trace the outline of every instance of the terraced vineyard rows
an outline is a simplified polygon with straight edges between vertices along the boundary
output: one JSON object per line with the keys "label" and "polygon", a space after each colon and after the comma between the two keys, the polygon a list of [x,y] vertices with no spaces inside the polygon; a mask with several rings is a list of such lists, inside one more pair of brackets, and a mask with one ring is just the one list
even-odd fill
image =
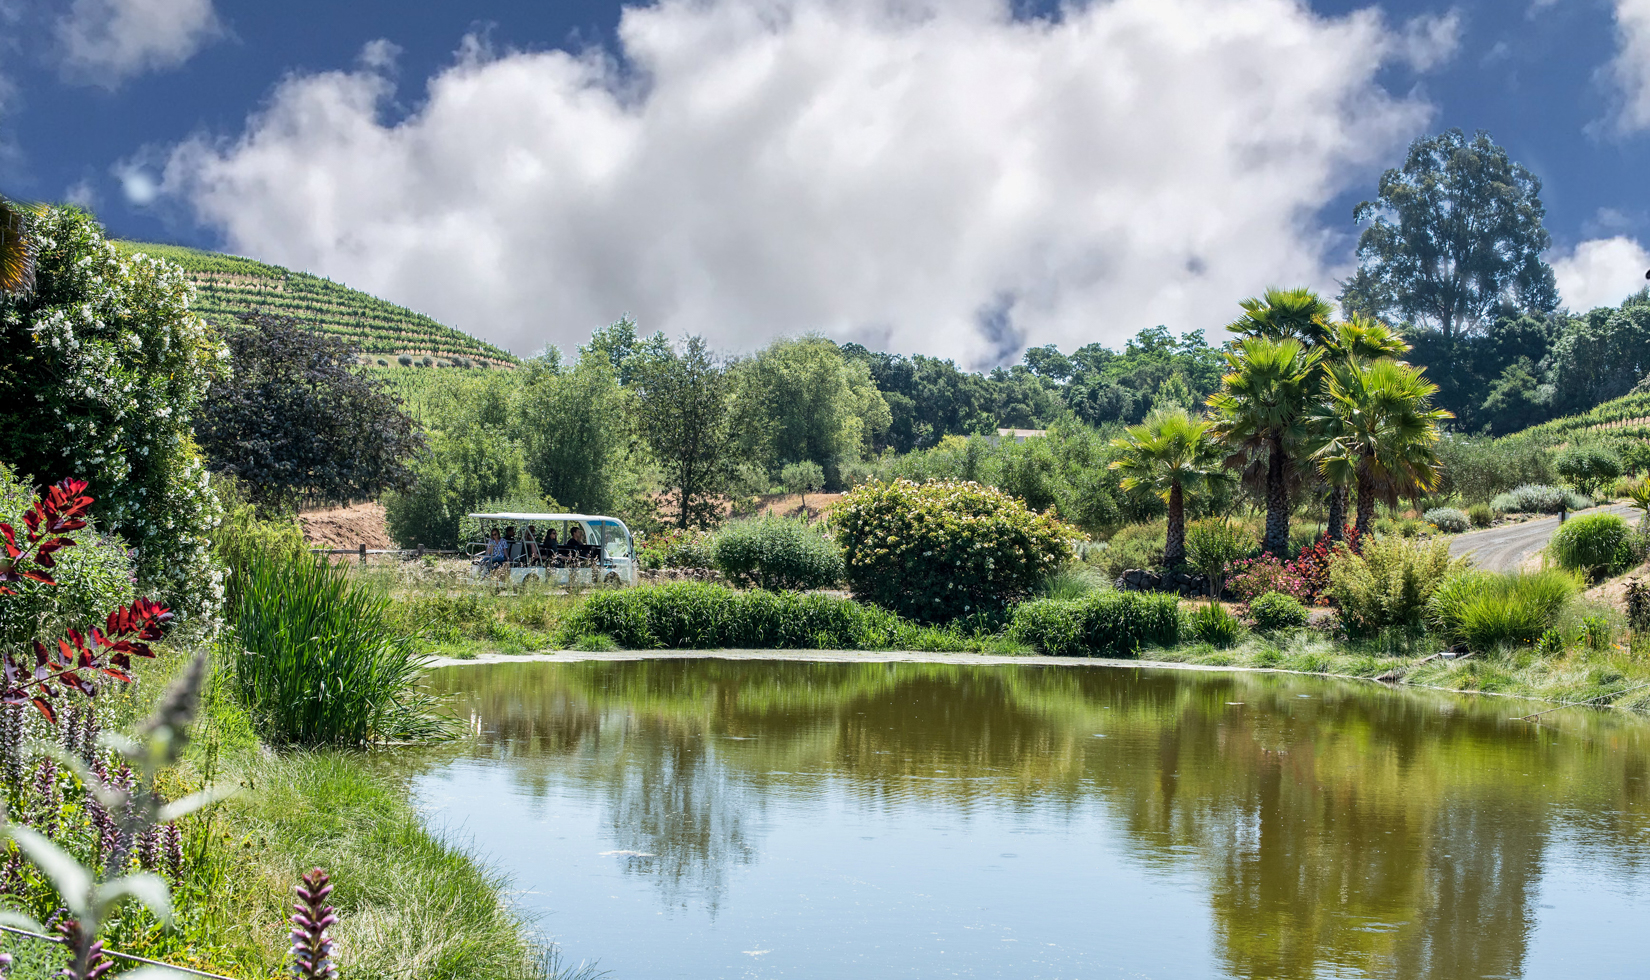
{"label": "terraced vineyard rows", "polygon": [[1650,392],[1628,395],[1602,403],[1587,412],[1550,421],[1516,433],[1515,437],[1528,437],[1544,443],[1561,441],[1580,431],[1596,431],[1623,438],[1650,438]]}
{"label": "terraced vineyard rows", "polygon": [[394,366],[403,354],[417,361],[427,357],[443,364],[483,363],[500,366],[517,364],[517,358],[506,351],[408,309],[323,278],[244,258],[169,245],[133,242],[114,243],[126,255],[140,252],[172,261],[182,267],[197,287],[196,310],[212,323],[231,324],[241,314],[257,311],[296,318],[342,339],[358,351]]}

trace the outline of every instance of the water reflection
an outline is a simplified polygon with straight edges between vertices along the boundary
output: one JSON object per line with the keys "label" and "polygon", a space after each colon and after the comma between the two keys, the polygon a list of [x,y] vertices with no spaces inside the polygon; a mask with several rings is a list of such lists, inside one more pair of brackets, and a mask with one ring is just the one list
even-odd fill
{"label": "water reflection", "polygon": [[[1536,929],[1539,891],[1557,875],[1597,875],[1640,918],[1650,907],[1641,875],[1650,842],[1650,740],[1643,725],[1576,711],[1545,727],[1511,720],[1515,705],[1272,676],[1035,667],[673,660],[454,668],[437,674],[433,682],[479,730],[468,761],[499,766],[519,799],[540,801],[561,785],[599,797],[605,834],[628,874],[650,880],[667,908],[714,914],[737,903],[734,880],[759,871],[769,828],[795,822],[921,814],[939,833],[984,823],[1074,835],[1072,864],[1099,861],[1080,845],[1105,835],[1144,882],[1190,872],[1210,918],[1209,972],[1240,977],[1387,976],[1449,978],[1523,976],[1535,939],[1580,964],[1597,962],[1598,948],[1563,948],[1581,940]],[[1097,944],[1152,944],[1165,936],[1109,934],[1096,922]],[[1558,837],[1574,852],[1561,869],[1548,859]],[[845,855],[821,853],[811,860],[843,864]],[[1083,831],[1098,814],[1108,832]],[[785,850],[787,868],[810,857]],[[778,824],[767,809],[783,804],[786,816]]]}

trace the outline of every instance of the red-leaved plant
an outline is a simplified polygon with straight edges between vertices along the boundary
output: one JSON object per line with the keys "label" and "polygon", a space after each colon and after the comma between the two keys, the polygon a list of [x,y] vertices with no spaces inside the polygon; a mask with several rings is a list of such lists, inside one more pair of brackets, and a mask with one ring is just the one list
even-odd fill
{"label": "red-leaved plant", "polygon": [[[0,703],[11,705],[32,703],[52,725],[57,723],[55,700],[61,687],[91,698],[97,691],[91,679],[101,674],[122,681],[130,681],[131,656],[154,657],[148,642],[159,640],[174,614],[165,607],[142,597],[109,613],[102,628],[92,627],[88,634],[72,628],[51,647],[38,640],[33,641],[34,665],[23,664],[12,650],[4,651]],[[8,584],[30,580],[55,587],[53,554],[76,543],[66,534],[84,527],[93,498],[85,495],[86,480],[66,479],[50,487],[23,516],[26,528],[21,545],[14,526],[0,522],[6,557],[0,564],[0,595],[16,594]]]}

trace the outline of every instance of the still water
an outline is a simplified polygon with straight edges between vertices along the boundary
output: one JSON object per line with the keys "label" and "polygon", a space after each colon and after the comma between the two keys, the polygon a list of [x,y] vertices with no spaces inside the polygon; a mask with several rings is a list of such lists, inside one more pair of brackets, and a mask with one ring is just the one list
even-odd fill
{"label": "still water", "polygon": [[435,759],[415,787],[433,822],[505,870],[570,961],[597,960],[617,978],[1146,977],[1608,978],[1650,976],[1643,944],[1650,921],[1650,725],[1574,708],[1554,713],[1543,726],[1511,719],[1530,705],[1277,675],[1044,666],[697,660],[470,665],[436,672],[432,681],[472,723],[477,737]]}

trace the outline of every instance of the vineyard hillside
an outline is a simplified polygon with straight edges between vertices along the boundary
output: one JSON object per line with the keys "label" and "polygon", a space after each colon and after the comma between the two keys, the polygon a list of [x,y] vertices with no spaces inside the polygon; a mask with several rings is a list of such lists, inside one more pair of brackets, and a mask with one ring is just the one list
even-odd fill
{"label": "vineyard hillside", "polygon": [[1635,392],[1600,404],[1586,412],[1549,421],[1509,435],[1507,439],[1526,439],[1542,444],[1559,443],[1590,435],[1624,439],[1650,439],[1650,392]]}
{"label": "vineyard hillside", "polygon": [[517,365],[518,359],[508,352],[416,312],[324,278],[236,256],[162,244],[120,241],[114,243],[123,254],[143,253],[181,265],[196,287],[195,310],[208,321],[221,326],[233,325],[239,315],[260,312],[291,317],[345,341],[362,355],[363,361],[382,367],[501,367]]}

